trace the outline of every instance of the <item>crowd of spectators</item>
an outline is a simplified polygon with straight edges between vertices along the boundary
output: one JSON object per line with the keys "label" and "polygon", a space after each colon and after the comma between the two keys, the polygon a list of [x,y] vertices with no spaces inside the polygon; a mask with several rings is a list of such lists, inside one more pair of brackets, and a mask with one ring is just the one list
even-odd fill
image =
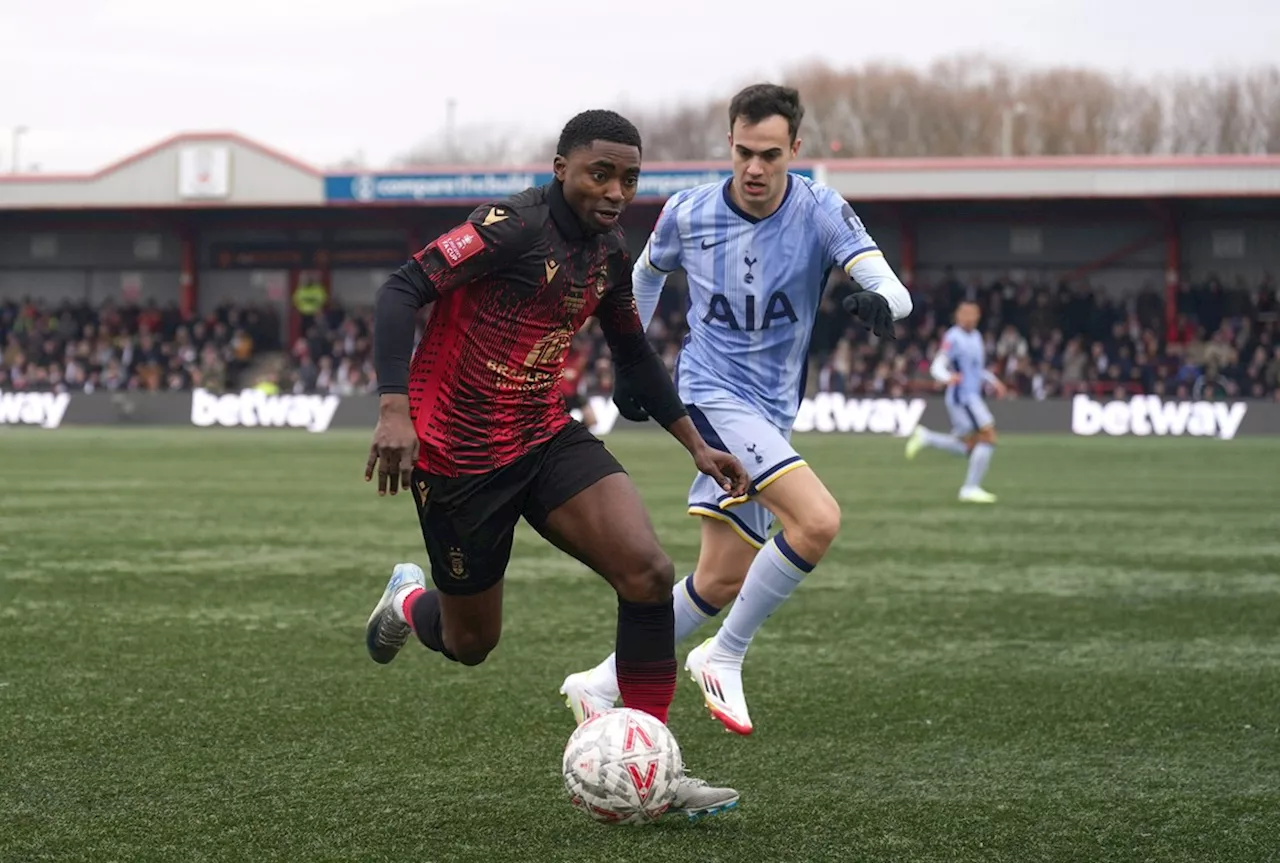
{"label": "crowd of spectators", "polygon": [[[962,280],[949,272],[929,287],[914,286],[915,311],[898,326],[898,339],[877,341],[847,319],[838,303],[851,284],[835,283],[825,293],[812,341],[809,389],[855,396],[904,396],[937,391],[927,368],[960,300],[978,301],[992,371],[1006,383],[1011,397],[1043,399],[1087,392],[1102,398],[1147,393],[1180,399],[1280,399],[1280,335],[1276,288],[1268,277],[1251,283],[1209,280],[1182,288],[1173,325],[1167,324],[1163,291],[1150,289],[1119,298],[1093,287],[1006,279],[986,281]],[[268,380],[285,392],[349,395],[376,391],[370,310],[334,307],[303,321],[299,339],[281,345],[282,320],[270,307],[222,307],[195,320],[183,320],[176,309],[123,306],[52,305],[29,300],[0,303],[0,390],[191,389],[230,390]],[[575,340],[568,362],[580,396],[607,395],[613,386],[607,348],[592,321]],[[686,300],[682,283],[672,278],[648,333],[671,368],[684,332]],[[282,361],[255,365],[254,359],[273,353]]]}
{"label": "crowd of spectators", "polygon": [[280,313],[269,306],[223,306],[199,318],[184,321],[177,308],[107,302],[96,306],[83,302],[50,303],[28,296],[19,300],[0,299],[0,390],[82,392],[105,390],[185,391],[198,387],[220,390],[232,388],[257,354],[280,349]]}
{"label": "crowd of spectators", "polygon": [[930,288],[913,292],[915,308],[911,317],[898,325],[898,340],[877,344],[846,323],[839,310],[839,289],[825,298],[812,350],[818,389],[850,395],[905,395],[933,391],[936,387],[927,369],[960,301],[977,301],[991,369],[1008,387],[1011,396],[1040,399],[1086,392],[1096,396],[1124,398],[1136,394],[1154,394],[1176,399],[1277,398],[1280,394],[1280,328],[1275,287],[1268,278],[1251,285],[1239,281],[1228,286],[1215,279],[1184,287],[1179,294],[1175,326],[1166,325],[1164,293],[1150,288],[1119,298],[1087,285],[1050,284],[1008,279],[964,283],[949,273]]}

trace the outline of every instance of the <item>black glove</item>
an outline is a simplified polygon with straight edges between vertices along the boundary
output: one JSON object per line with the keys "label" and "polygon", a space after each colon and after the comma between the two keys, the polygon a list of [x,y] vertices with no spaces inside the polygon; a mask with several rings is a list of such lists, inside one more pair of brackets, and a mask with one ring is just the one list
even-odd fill
{"label": "black glove", "polygon": [[618,375],[615,370],[614,386],[612,400],[618,408],[621,415],[629,421],[640,423],[647,422],[650,417],[644,407],[640,405],[630,391],[626,375]]}
{"label": "black glove", "polygon": [[878,337],[885,337],[896,340],[893,316],[888,301],[879,293],[864,290],[847,295],[842,302],[843,309]]}

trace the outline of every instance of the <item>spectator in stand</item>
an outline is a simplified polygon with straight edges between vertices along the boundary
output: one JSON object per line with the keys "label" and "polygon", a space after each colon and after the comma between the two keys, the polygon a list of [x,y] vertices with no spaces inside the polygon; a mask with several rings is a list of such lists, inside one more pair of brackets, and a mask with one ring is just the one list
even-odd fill
{"label": "spectator in stand", "polygon": [[[984,306],[984,337],[993,358],[992,370],[1009,384],[1011,397],[1052,398],[1087,392],[1099,397],[1153,393],[1170,398],[1280,398],[1280,310],[1270,274],[1250,282],[1210,278],[1179,290],[1179,314],[1166,329],[1162,293],[1150,287],[1128,297],[1115,297],[1099,286],[1034,281],[1019,274],[995,280],[966,280],[950,269],[933,286],[916,286],[914,315],[899,324],[897,341],[879,343],[850,328],[838,302],[851,286],[840,280],[830,285],[821,304],[811,346],[809,396],[821,390],[855,397],[936,393],[926,365],[960,298],[973,297]],[[273,309],[227,305],[186,321],[174,306],[50,303],[28,299],[0,302],[0,390],[188,390],[197,386],[224,392],[252,383],[265,373],[285,392],[349,395],[374,392],[369,311],[333,305],[308,319],[301,338],[280,355],[281,317]],[[572,349],[578,398],[610,394],[613,385],[607,349],[592,321],[574,341]],[[678,273],[669,280],[648,334],[671,371],[686,329],[684,285]]]}
{"label": "spectator in stand", "polygon": [[110,301],[95,307],[83,302],[45,303],[33,297],[18,301],[0,300],[0,389],[92,392],[96,390],[187,390],[199,385],[219,390],[228,384],[228,371],[244,367],[257,345],[269,349],[278,345],[279,317],[269,308],[223,306],[199,319],[185,322],[175,306],[161,307],[156,304],[119,306]]}

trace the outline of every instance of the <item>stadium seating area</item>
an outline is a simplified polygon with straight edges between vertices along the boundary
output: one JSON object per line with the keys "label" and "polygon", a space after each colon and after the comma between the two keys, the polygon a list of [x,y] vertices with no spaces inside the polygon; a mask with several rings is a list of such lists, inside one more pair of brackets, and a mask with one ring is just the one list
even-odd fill
{"label": "stadium seating area", "polygon": [[[894,343],[876,343],[845,319],[838,302],[850,285],[838,284],[826,293],[814,336],[809,391],[898,396],[935,391],[927,366],[957,303],[966,297],[980,301],[993,370],[1006,382],[1012,395],[1037,399],[1086,392],[1101,396],[1153,393],[1181,399],[1280,398],[1280,340],[1276,288],[1270,283],[1224,285],[1216,281],[1185,287],[1181,296],[1176,327],[1166,327],[1163,294],[1149,289],[1120,303],[1086,288],[1001,281],[968,285],[949,274],[936,285],[914,289],[916,309]],[[103,389],[185,390],[197,386],[222,391],[269,381],[285,391],[347,395],[374,391],[370,310],[332,309],[304,322],[304,335],[291,345],[281,345],[279,313],[270,307],[223,307],[198,320],[182,321],[176,309],[50,304],[29,300],[0,302],[0,390],[84,390]],[[593,322],[576,341],[573,358],[582,395],[608,394],[612,386],[606,348]],[[684,330],[682,286],[674,282],[664,294],[650,334],[671,366]]]}
{"label": "stadium seating area", "polygon": [[225,306],[198,320],[184,321],[176,308],[109,304],[94,307],[84,303],[49,304],[32,297],[17,301],[0,299],[0,390],[89,392],[100,390],[182,391],[198,387],[220,390],[236,387],[257,356],[280,348],[280,317],[270,306]]}

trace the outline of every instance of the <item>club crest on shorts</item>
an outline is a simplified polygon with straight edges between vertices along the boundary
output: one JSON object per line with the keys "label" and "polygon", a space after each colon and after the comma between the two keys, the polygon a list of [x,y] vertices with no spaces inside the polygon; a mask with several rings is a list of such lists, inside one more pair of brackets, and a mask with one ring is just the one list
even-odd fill
{"label": "club crest on shorts", "polygon": [[448,556],[451,573],[455,578],[460,578],[464,577],[466,569],[465,564],[465,556],[461,549],[454,547],[449,550]]}

